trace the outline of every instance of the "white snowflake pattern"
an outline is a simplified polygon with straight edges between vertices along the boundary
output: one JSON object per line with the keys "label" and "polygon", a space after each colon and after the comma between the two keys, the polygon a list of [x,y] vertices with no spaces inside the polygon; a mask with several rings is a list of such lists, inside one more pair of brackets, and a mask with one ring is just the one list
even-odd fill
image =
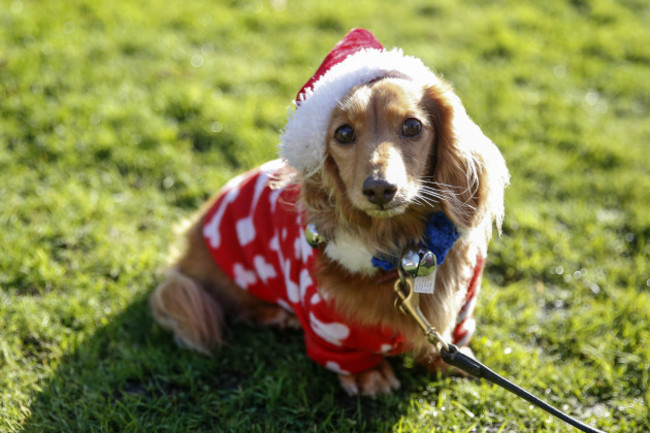
{"label": "white snowflake pattern", "polygon": [[286,260],[284,263],[284,269],[285,283],[287,291],[287,297],[291,303],[298,303],[300,300],[300,290],[298,285],[290,278],[291,272],[291,260]]}
{"label": "white snowflake pattern", "polygon": [[308,269],[302,269],[301,273],[300,274],[300,298],[302,301],[305,297],[305,295],[307,290],[313,283],[310,273]]}
{"label": "white snowflake pattern", "polygon": [[211,247],[216,249],[220,247],[221,243],[221,235],[220,231],[221,227],[221,222],[226,210],[230,203],[234,202],[239,194],[240,189],[233,186],[232,189],[228,190],[217,210],[210,221],[203,226],[203,235],[208,240]]}
{"label": "white snowflake pattern", "polygon": [[236,263],[233,267],[234,282],[243,289],[247,289],[251,285],[256,283],[257,279],[256,275],[254,271],[248,270],[240,263]]}
{"label": "white snowflake pattern", "polygon": [[342,346],[342,341],[346,339],[350,334],[350,329],[345,324],[339,323],[326,323],[321,321],[310,311],[309,319],[312,330],[320,337],[326,341],[338,346]]}
{"label": "white snowflake pattern", "polygon": [[267,262],[265,258],[261,255],[254,256],[253,263],[256,271],[261,280],[266,284],[268,280],[277,277],[277,272],[273,265]]}

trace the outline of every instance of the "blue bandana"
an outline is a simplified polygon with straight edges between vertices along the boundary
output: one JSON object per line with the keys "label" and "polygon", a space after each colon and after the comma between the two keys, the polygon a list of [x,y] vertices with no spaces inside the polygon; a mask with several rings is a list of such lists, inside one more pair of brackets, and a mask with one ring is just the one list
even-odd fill
{"label": "blue bandana", "polygon": [[[459,234],[453,222],[441,211],[431,214],[425,226],[425,239],[421,246],[432,252],[436,257],[438,266],[442,264],[447,254],[459,236]],[[400,258],[373,257],[371,261],[373,266],[386,271],[390,271],[396,268]]]}

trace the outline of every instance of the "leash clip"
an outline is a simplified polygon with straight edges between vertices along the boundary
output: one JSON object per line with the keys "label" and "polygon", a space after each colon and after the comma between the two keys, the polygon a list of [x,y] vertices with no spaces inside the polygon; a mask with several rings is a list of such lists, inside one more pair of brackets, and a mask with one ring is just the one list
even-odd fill
{"label": "leash clip", "polygon": [[419,306],[419,293],[415,292],[413,286],[413,278],[405,275],[400,266],[398,269],[399,279],[395,282],[394,289],[397,295],[394,304],[395,309],[402,314],[411,316],[422,330],[430,343],[436,347],[439,351],[442,350],[449,351],[450,349],[448,344],[432,325],[428,321],[422,312]]}

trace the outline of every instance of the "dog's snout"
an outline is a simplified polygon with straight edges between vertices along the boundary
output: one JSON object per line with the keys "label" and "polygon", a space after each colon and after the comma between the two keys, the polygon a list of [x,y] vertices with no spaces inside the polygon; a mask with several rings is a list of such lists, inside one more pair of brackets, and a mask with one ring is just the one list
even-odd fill
{"label": "dog's snout", "polygon": [[363,193],[370,202],[374,204],[381,205],[388,203],[393,199],[397,191],[397,186],[383,179],[377,179],[369,176],[363,183]]}

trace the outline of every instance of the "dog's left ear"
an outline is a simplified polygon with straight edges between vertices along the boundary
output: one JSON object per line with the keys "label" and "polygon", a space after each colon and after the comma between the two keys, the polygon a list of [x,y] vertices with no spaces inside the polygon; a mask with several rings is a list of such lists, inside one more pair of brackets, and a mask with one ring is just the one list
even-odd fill
{"label": "dog's left ear", "polygon": [[428,112],[435,129],[435,140],[432,157],[432,175],[435,182],[434,186],[442,195],[441,205],[444,211],[460,229],[470,230],[483,228],[489,238],[494,222],[500,232],[504,209],[504,190],[509,182],[509,174],[502,155],[494,144],[469,117],[460,100],[452,90],[450,85],[442,81],[425,87],[422,103]]}

